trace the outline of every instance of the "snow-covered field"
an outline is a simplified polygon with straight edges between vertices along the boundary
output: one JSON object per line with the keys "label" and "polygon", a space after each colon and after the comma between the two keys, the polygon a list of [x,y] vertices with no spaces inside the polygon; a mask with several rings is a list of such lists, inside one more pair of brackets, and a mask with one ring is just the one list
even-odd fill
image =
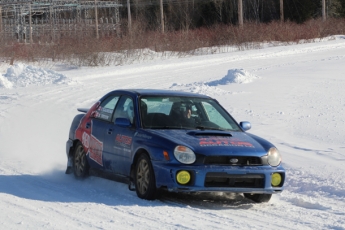
{"label": "snow-covered field", "polygon": [[[263,49],[162,60],[157,58],[152,60],[125,66],[94,68],[72,68],[57,64],[51,69],[18,63],[11,67],[4,63],[0,64],[0,229],[207,229],[345,229],[345,36],[337,36],[318,42],[285,46],[267,47]],[[150,88],[180,90],[206,94],[216,98],[233,116],[237,121],[249,121],[253,124],[250,132],[266,138],[278,147],[283,156],[283,165],[288,173],[285,189],[281,194],[274,195],[269,203],[257,204],[246,199],[240,194],[215,194],[191,196],[187,195],[163,194],[159,200],[151,201],[141,200],[123,184],[95,177],[90,177],[82,181],[77,180],[71,175],[64,174],[66,167],[65,143],[68,137],[69,127],[78,107],[88,107],[110,90],[120,88]]]}

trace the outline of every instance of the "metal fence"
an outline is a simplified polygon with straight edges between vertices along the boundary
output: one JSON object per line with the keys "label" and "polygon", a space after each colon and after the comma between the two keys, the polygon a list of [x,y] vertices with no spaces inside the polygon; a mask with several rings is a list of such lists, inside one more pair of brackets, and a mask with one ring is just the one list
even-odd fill
{"label": "metal fence", "polygon": [[[119,8],[121,6],[117,1],[107,2],[67,0],[55,1],[50,0],[18,2],[15,0],[2,0],[8,3],[0,3],[0,38],[4,41],[15,41],[23,43],[32,42],[53,42],[65,37],[74,36],[80,37],[87,36],[108,36],[120,33],[120,25]],[[98,16],[97,12],[102,9],[103,14]]]}

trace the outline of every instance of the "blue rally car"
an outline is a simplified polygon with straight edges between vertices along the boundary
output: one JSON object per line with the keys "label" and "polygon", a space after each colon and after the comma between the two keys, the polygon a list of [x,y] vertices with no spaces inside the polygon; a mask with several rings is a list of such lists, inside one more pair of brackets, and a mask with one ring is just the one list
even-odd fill
{"label": "blue rally car", "polygon": [[159,190],[163,189],[173,192],[224,192],[243,193],[245,197],[257,202],[268,202],[273,194],[282,191],[285,178],[285,171],[281,164],[281,155],[275,146],[263,139],[247,132],[251,127],[250,122],[243,122],[237,123],[231,116],[216,100],[204,95],[167,90],[132,89],[128,90],[115,90],[105,95],[89,109],[78,109],[82,114],[76,115],[71,126],[66,147],[68,161],[66,173],[73,173],[78,178],[83,178],[90,174],[127,182],[131,190],[135,190],[139,198],[151,200],[155,198]]}

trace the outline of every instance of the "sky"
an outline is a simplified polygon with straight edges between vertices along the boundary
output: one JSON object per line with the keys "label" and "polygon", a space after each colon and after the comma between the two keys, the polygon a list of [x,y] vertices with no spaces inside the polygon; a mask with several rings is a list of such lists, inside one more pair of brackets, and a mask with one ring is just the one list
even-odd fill
{"label": "sky", "polygon": [[[0,223],[1,229],[208,229],[324,229],[345,230],[345,93],[345,36],[339,35],[306,43],[273,45],[263,44],[261,49],[237,51],[228,47],[216,53],[182,57],[171,55],[167,56],[147,49],[149,58],[121,66],[95,67],[77,67],[59,63],[34,63],[28,64],[17,62],[11,67],[5,60],[0,62]],[[73,175],[65,175],[67,160],[65,146],[73,117],[78,113],[77,108],[89,107],[110,90],[126,88],[145,88],[179,90],[205,94],[217,99],[237,121],[250,121],[253,128],[247,132],[263,137],[275,145],[281,152],[286,175],[284,191],[274,195],[268,203],[257,204],[237,193],[185,194],[164,193],[155,201],[140,200],[125,184],[91,176],[83,180],[76,180]]]}

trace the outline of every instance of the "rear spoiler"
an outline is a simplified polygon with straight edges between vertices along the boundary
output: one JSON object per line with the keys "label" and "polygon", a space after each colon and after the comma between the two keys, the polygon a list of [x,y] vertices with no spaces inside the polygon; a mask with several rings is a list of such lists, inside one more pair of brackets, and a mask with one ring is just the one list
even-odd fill
{"label": "rear spoiler", "polygon": [[87,113],[89,109],[87,108],[78,108],[76,109],[80,112]]}

